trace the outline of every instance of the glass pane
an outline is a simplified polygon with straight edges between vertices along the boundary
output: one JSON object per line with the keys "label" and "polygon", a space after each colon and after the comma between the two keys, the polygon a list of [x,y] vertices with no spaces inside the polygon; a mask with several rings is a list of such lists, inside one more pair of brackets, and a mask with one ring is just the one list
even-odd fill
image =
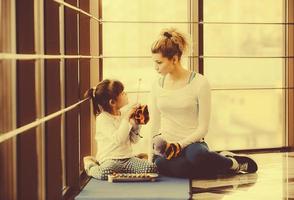
{"label": "glass pane", "polygon": [[[233,149],[244,149],[269,148],[285,146],[285,126],[286,122],[285,115],[285,99],[284,90],[278,89],[285,86],[285,59],[279,58],[204,58],[204,73],[209,80],[212,87],[212,114],[209,133],[207,139],[212,149],[216,150]],[[262,0],[258,1],[252,0],[247,1],[225,0],[217,1],[204,1],[204,22],[219,22],[223,24],[204,24],[204,55],[210,56],[263,57],[281,57],[285,55],[285,26],[278,24],[237,24],[242,22],[255,23],[270,23],[285,22],[285,9],[284,0]],[[277,88],[264,90],[259,89],[253,90],[249,90],[248,88]],[[227,90],[232,88],[236,89],[247,88],[246,90]],[[232,22],[236,24],[226,24],[226,22]]]}
{"label": "glass pane", "polygon": [[250,59],[226,58],[210,58],[208,59],[204,59],[204,65],[205,67],[204,72],[210,83],[213,88],[275,88],[279,88],[284,87],[284,81],[285,73],[284,69],[285,63],[285,59],[281,59],[273,58],[275,59],[263,58]]}
{"label": "glass pane", "polygon": [[247,25],[243,24],[233,25],[204,25],[204,33],[205,37],[204,44],[204,55],[216,55],[220,56],[224,55],[229,56],[283,56],[285,55],[284,51],[285,51],[284,45],[285,37],[285,29],[283,25]]}
{"label": "glass pane", "polygon": [[241,90],[237,91],[212,91],[212,109],[209,132],[206,138],[211,149],[216,150],[220,150],[229,149],[233,150],[280,147],[285,146],[285,96],[283,90]]}
{"label": "glass pane", "polygon": [[[103,78],[116,79],[122,81],[125,86],[125,91],[137,92],[138,88],[138,80],[141,79],[140,87],[140,91],[150,91],[151,86],[155,79],[159,76],[155,70],[154,63],[151,57],[149,58],[129,58],[131,59],[123,58],[108,58],[103,60]],[[188,67],[188,59],[183,57],[182,61],[183,65]]]}
{"label": "glass pane", "polygon": [[241,0],[218,0],[216,1],[203,1],[204,5],[204,21],[223,22],[284,22],[284,15],[285,17],[284,8],[284,0],[245,0],[247,1]]}
{"label": "glass pane", "polygon": [[162,29],[167,28],[173,27],[184,33],[188,32],[188,24],[168,24],[170,23],[162,24],[155,24],[149,23],[145,24],[145,23],[141,24],[133,23],[129,24],[119,23],[112,24],[104,23],[103,26],[103,55],[108,56],[139,56],[137,55],[144,56],[151,56],[151,51],[150,51],[152,43],[157,39]]}
{"label": "glass pane", "polygon": [[283,25],[247,25],[243,24],[227,25],[212,25],[204,25],[204,55],[233,56],[285,56],[285,49],[284,45],[285,41],[285,29]]}
{"label": "glass pane", "polygon": [[[188,14],[188,7],[187,5],[188,1],[168,0],[160,0],[162,1],[154,0],[117,0],[113,1],[105,0],[102,3],[102,11],[104,20],[113,20],[136,21],[186,21]],[[130,30],[129,28],[124,30]]]}

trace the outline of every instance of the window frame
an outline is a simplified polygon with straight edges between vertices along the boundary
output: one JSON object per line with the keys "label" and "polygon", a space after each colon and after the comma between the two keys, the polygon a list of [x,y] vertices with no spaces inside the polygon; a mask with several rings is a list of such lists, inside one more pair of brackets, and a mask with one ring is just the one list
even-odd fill
{"label": "window frame", "polygon": [[288,24],[287,27],[287,43],[286,48],[287,46],[286,56],[292,57],[287,59],[286,64],[286,69],[287,75],[286,73],[287,78],[286,87],[287,88],[286,93],[287,100],[286,98],[287,107],[286,105],[287,121],[287,129],[288,133],[287,142],[289,147],[293,150],[294,150],[294,89],[294,37],[294,24],[293,26],[294,20],[294,1],[292,0],[287,0],[287,7],[288,9],[286,13],[287,13],[287,22],[293,24]]}

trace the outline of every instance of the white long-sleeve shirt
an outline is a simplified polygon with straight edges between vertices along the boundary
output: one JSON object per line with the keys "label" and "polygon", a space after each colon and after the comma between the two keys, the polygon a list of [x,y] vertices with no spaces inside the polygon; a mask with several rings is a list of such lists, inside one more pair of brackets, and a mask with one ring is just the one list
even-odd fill
{"label": "white long-sleeve shirt", "polygon": [[210,107],[211,101],[210,86],[207,80],[203,75],[196,73],[196,75],[192,81],[183,88],[172,90],[162,88],[158,81],[155,81],[152,87],[151,94],[150,116],[151,128],[151,136],[150,141],[152,141],[152,137],[157,134],[161,133],[163,138],[169,142],[178,142],[183,149],[190,144],[202,140],[205,136],[208,130],[210,115]]}
{"label": "white long-sleeve shirt", "polygon": [[132,127],[126,118],[124,118],[121,116],[115,116],[110,114],[106,112],[101,112],[96,118],[96,133],[95,137],[97,145],[97,151],[96,158],[99,163],[101,163],[106,160],[111,159],[120,159],[129,158],[133,156],[132,148],[131,143],[136,143],[139,139],[139,135],[140,127],[136,126]]}

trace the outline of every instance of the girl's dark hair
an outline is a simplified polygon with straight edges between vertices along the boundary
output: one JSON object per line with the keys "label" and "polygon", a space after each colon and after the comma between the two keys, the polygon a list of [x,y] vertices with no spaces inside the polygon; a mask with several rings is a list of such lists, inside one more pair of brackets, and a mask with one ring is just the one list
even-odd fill
{"label": "girl's dark hair", "polygon": [[170,61],[173,57],[173,56],[177,55],[180,61],[182,55],[186,50],[188,45],[187,40],[186,40],[184,35],[173,28],[169,28],[171,29],[164,29],[161,33],[158,39],[152,44],[151,48],[151,52],[154,53],[161,53],[163,57],[167,57]]}
{"label": "girl's dark hair", "polygon": [[90,89],[85,93],[85,97],[89,97],[92,98],[94,115],[99,115],[102,111],[102,110],[112,114],[113,111],[111,106],[109,103],[110,99],[116,101],[121,92],[123,92],[124,88],[123,84],[120,81],[116,80],[112,80],[106,79],[101,82],[95,87]]}

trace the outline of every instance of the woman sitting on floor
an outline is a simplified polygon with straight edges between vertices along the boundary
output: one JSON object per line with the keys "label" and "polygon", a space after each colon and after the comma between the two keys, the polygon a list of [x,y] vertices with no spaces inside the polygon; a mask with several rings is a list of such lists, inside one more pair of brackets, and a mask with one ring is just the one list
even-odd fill
{"label": "woman sitting on floor", "polygon": [[201,74],[186,70],[181,63],[181,57],[187,46],[187,42],[184,36],[173,28],[162,32],[158,40],[154,42],[151,49],[155,65],[155,69],[162,77],[153,84],[151,93],[152,99],[151,112],[151,142],[153,140],[152,149],[149,154],[149,159],[154,161],[158,169],[159,173],[169,176],[190,178],[207,177],[214,177],[219,174],[236,173],[242,172],[253,173],[257,171],[257,165],[255,161],[248,157],[227,153],[220,154],[209,150],[208,146],[204,139],[208,130],[210,115],[210,86],[206,78]]}

